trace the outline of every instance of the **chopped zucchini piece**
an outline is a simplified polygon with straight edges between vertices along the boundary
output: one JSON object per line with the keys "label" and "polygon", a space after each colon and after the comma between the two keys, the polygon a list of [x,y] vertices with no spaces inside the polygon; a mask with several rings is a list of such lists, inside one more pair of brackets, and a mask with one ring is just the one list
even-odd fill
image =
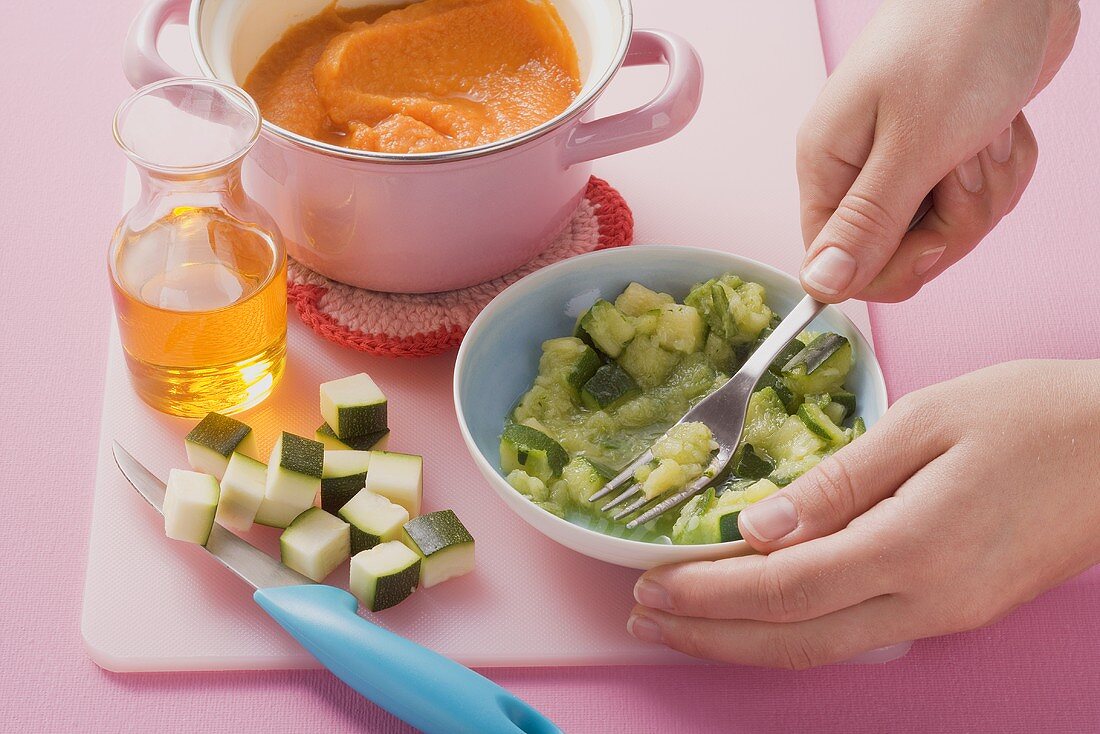
{"label": "chopped zucchini piece", "polygon": [[389,541],[355,554],[350,564],[349,589],[365,608],[376,612],[395,606],[410,596],[419,585],[421,561],[420,556],[400,541]]}
{"label": "chopped zucchini piece", "polygon": [[798,458],[780,460],[776,469],[769,478],[773,482],[779,486],[786,486],[816,466],[824,458],[822,453],[811,453]]}
{"label": "chopped zucchini piece", "polygon": [[718,371],[731,376],[740,365],[734,349],[729,343],[715,332],[710,332],[707,336],[704,347],[704,353]]}
{"label": "chopped zucchini piece", "polygon": [[867,429],[864,419],[861,417],[857,417],[853,423],[851,431],[852,431],[852,441],[866,433]]}
{"label": "chopped zucchini piece", "polygon": [[612,358],[618,357],[626,345],[635,335],[635,326],[611,303],[602,299],[597,301],[578,321],[575,336],[590,343],[602,352]]}
{"label": "chopped zucchini piece", "polygon": [[404,524],[404,539],[406,544],[421,556],[421,585],[427,588],[473,570],[475,561],[473,538],[452,510],[443,510],[412,519]]}
{"label": "chopped zucchini piece", "polygon": [[531,476],[521,469],[515,469],[506,476],[506,481],[517,491],[535,502],[548,502],[550,497],[550,492],[545,482],[537,477]]}
{"label": "chopped zucchini piece", "polygon": [[776,431],[763,442],[756,444],[768,452],[771,457],[780,461],[801,459],[811,454],[816,454],[822,451],[826,445],[826,440],[810,430],[802,419],[797,416],[788,416]]}
{"label": "chopped zucchini piece", "polygon": [[[794,339],[780,351],[779,355],[775,358],[769,367],[769,370],[777,375],[781,373],[784,367],[796,356],[801,353],[805,346],[799,339]],[[768,332],[761,335],[761,341],[766,337]]]}
{"label": "chopped zucchini piece", "polygon": [[702,315],[710,329],[733,346],[748,343],[757,339],[764,330],[770,326],[773,314],[765,302],[765,293],[763,287],[754,283],[746,283],[731,273],[718,278],[696,285],[685,299],[685,304],[695,307]]}
{"label": "chopped zucchini piece", "polygon": [[267,467],[261,462],[234,451],[220,484],[220,495],[215,520],[224,527],[242,532],[250,530],[265,494]]}
{"label": "chopped zucchini piece", "polygon": [[698,310],[689,305],[669,304],[660,308],[655,335],[661,347],[675,352],[692,353],[700,350],[703,346],[706,333],[706,325]]}
{"label": "chopped zucchini piece", "polygon": [[734,474],[740,477],[750,479],[761,479],[768,476],[774,469],[774,464],[766,455],[756,452],[751,444],[742,445],[739,458],[734,468]]}
{"label": "chopped zucchini piece", "polygon": [[617,474],[611,470],[583,456],[577,456],[570,460],[563,470],[563,478],[569,494],[575,503],[580,504],[588,502],[589,498],[605,484]]}
{"label": "chopped zucchini piece", "polygon": [[600,367],[585,384],[581,392],[581,399],[585,406],[593,410],[608,410],[613,408],[640,391],[638,384],[627,372],[614,363],[609,363]]}
{"label": "chopped zucchini piece", "polygon": [[217,479],[211,474],[172,469],[166,486],[163,510],[165,533],[171,539],[203,545],[207,543],[213,525],[218,504],[220,491]]}
{"label": "chopped zucchini piece", "polygon": [[331,451],[325,450],[324,455],[324,464],[320,488],[322,509],[332,514],[337,514],[340,509],[365,486],[367,474],[373,451],[335,450]]}
{"label": "chopped zucchini piece", "polygon": [[213,475],[220,481],[234,452],[241,453],[254,458],[257,454],[255,437],[251,427],[233,418],[214,413],[209,413],[185,436],[185,448],[189,464],[194,471]]}
{"label": "chopped zucchini piece", "polygon": [[388,444],[389,430],[385,429],[360,436],[341,440],[327,423],[323,423],[315,432],[315,440],[322,443],[326,450],[354,450],[358,451],[385,450]]}
{"label": "chopped zucchini piece", "polygon": [[653,444],[652,451],[657,464],[643,467],[635,472],[635,480],[641,483],[644,496],[650,499],[673,489],[679,489],[704,475],[710,462],[711,453],[718,447],[709,428],[704,423],[691,422],[675,425]]}
{"label": "chopped zucchini piece", "polygon": [[755,392],[750,396],[742,440],[759,448],[765,448],[768,440],[788,418],[787,410],[775,389],[768,387]]}
{"label": "chopped zucchini piece", "polygon": [[619,311],[630,317],[638,317],[650,311],[658,309],[667,304],[675,303],[674,299],[670,294],[656,292],[633,281],[626,288],[616,299],[614,304]]}
{"label": "chopped zucchini piece", "polygon": [[563,469],[569,460],[568,454],[561,445],[544,433],[527,425],[517,424],[509,424],[502,433],[500,445],[501,467],[508,474],[520,468],[531,476],[536,477],[545,483],[561,475]]}
{"label": "chopped zucchini piece", "polygon": [[619,366],[642,387],[647,388],[655,387],[664,383],[680,361],[680,355],[662,348],[657,337],[652,335],[638,335],[625,348],[618,360]]}
{"label": "chopped zucchini piece", "polygon": [[787,412],[792,412],[797,409],[800,402],[786,384],[782,377],[768,369],[758,383],[757,389],[770,388],[774,390]]}
{"label": "chopped zucchini piece", "polygon": [[852,348],[847,339],[835,334],[823,334],[817,337],[787,364],[783,370],[784,380],[794,393],[801,395],[820,393],[831,393],[841,390],[852,363]]}
{"label": "chopped zucchini piece", "polygon": [[360,373],[355,375],[320,384],[320,409],[325,421],[341,439],[366,435],[387,429],[387,398],[367,373]]}
{"label": "chopped zucchini piece", "polygon": [[365,488],[373,493],[381,495],[406,509],[412,518],[420,515],[423,491],[423,458],[417,455],[389,452],[376,451],[371,453],[370,468],[366,476]]}
{"label": "chopped zucchini piece", "polygon": [[312,501],[305,506],[299,503],[288,503],[271,500],[265,496],[257,510],[254,520],[255,524],[274,528],[285,529],[302,513],[313,507]]}
{"label": "chopped zucchini piece", "polygon": [[349,524],[317,507],[313,507],[302,513],[284,530],[280,537],[281,563],[316,582],[320,583],[350,556],[350,528]]}
{"label": "chopped zucchini piece", "polygon": [[295,505],[303,508],[312,505],[320,488],[324,462],[324,449],[321,443],[286,432],[283,432],[273,447],[268,464],[265,492],[265,498],[288,505]]}
{"label": "chopped zucchini piece", "polygon": [[807,402],[799,407],[798,416],[809,430],[835,447],[843,446],[849,442],[849,436],[843,429],[835,424],[818,405]]}
{"label": "chopped zucchini piece", "polygon": [[351,551],[353,555],[383,543],[400,539],[402,527],[410,518],[409,512],[403,507],[392,502],[385,497],[363,489],[338,510],[338,516],[350,524]]}
{"label": "chopped zucchini piece", "polygon": [[833,421],[838,423],[842,422],[845,418],[854,414],[857,408],[857,400],[854,394],[844,389],[836,390],[830,392],[830,396],[832,401],[842,406],[845,412],[843,417],[838,421]]}
{"label": "chopped zucchini piece", "polygon": [[539,369],[540,374],[564,380],[565,384],[578,392],[602,364],[600,357],[591,347],[576,337],[564,337],[543,341]]}
{"label": "chopped zucchini piece", "polygon": [[847,414],[847,410],[844,405],[837,402],[831,402],[822,408],[822,410],[834,424],[840,425],[844,420]]}

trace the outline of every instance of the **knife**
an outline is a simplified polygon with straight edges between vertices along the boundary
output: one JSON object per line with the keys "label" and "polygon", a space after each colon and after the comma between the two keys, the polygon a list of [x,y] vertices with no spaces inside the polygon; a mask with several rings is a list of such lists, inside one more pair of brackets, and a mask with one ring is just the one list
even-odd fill
{"label": "knife", "polygon": [[[229,531],[215,524],[205,549],[241,579],[255,588],[254,601],[323,665],[357,692],[402,720],[428,734],[561,734],[561,730],[527,703],[471,669],[367,621],[357,614],[358,602],[350,593],[335,587],[318,584],[288,568]],[[166,485],[116,442],[112,443],[114,458],[125,478],[162,515]]]}

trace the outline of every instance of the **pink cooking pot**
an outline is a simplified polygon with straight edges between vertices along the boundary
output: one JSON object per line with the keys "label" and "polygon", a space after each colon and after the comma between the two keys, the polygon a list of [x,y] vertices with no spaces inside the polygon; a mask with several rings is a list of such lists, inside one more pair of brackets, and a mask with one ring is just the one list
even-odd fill
{"label": "pink cooking pot", "polygon": [[[323,275],[356,286],[388,292],[432,292],[466,287],[505,274],[539,254],[570,219],[581,199],[595,159],[659,142],[677,133],[692,119],[700,103],[703,73],[698,55],[687,42],[671,33],[633,29],[630,0],[554,0],[572,35],[579,55],[584,88],[565,112],[530,131],[492,144],[451,152],[401,155],[355,151],[309,139],[267,122],[245,168],[245,188],[277,219],[291,256]],[[332,0],[150,0],[132,24],[125,47],[124,72],[135,87],[178,74],[159,55],[156,44],[161,30],[170,23],[188,23],[193,51],[203,75],[240,85],[264,52],[291,26],[320,12]],[[640,108],[595,120],[591,108],[621,66],[667,64],[669,81],[655,99]]]}

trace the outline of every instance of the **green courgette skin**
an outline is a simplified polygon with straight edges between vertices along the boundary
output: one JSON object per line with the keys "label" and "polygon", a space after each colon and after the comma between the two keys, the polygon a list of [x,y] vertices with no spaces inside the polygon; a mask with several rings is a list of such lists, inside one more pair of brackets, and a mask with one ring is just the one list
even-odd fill
{"label": "green courgette skin", "polygon": [[841,348],[849,343],[847,338],[834,333],[824,333],[815,338],[784,365],[782,372],[790,372],[800,366],[804,366],[806,374],[812,373]]}
{"label": "green courgette skin", "polygon": [[[366,480],[367,472],[344,477],[324,479],[321,482],[321,505],[322,509],[334,515],[364,487]],[[353,525],[353,535],[355,530]]]}
{"label": "green courgette skin", "polygon": [[231,417],[212,412],[206,415],[185,437],[185,441],[210,449],[228,458],[247,437],[253,431],[249,426]]}
{"label": "green courgette skin", "polygon": [[585,384],[581,394],[583,403],[592,410],[608,409],[612,408],[628,398],[640,392],[640,388],[633,378],[624,370],[614,363],[609,363],[600,367]]}
{"label": "green courgette skin", "polygon": [[[409,597],[419,584],[421,565],[419,558],[415,563],[399,572],[377,579],[374,598],[368,607],[374,613],[397,605]],[[355,530],[354,525],[352,531],[354,535]]]}
{"label": "green courgette skin", "polygon": [[761,479],[767,477],[774,469],[774,463],[765,456],[755,451],[751,444],[744,444],[740,458],[734,469],[735,476],[746,479]]}
{"label": "green courgette skin", "polygon": [[447,548],[474,542],[473,538],[454,512],[450,510],[442,510],[411,519],[403,525],[405,531],[424,557],[429,557],[438,552]]}
{"label": "green courgette skin", "polygon": [[548,465],[554,476],[560,476],[562,470],[569,460],[569,456],[562,446],[545,434],[534,428],[521,424],[510,424],[505,429],[501,437],[502,443],[508,443],[514,446],[521,465],[526,464],[527,455],[537,451],[545,453]]}

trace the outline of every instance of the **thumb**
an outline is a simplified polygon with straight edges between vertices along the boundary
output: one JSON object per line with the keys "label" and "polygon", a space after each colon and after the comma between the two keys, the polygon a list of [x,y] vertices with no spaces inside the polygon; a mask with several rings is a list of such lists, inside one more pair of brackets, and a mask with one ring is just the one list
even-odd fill
{"label": "thumb", "polygon": [[915,167],[890,147],[876,144],[862,169],[808,249],[801,273],[802,283],[807,292],[822,301],[837,303],[859,294],[889,262],[908,228],[913,215],[938,176],[914,176]]}
{"label": "thumb", "polygon": [[738,522],[742,536],[756,551],[769,552],[831,534],[847,527],[850,522],[890,496],[915,473],[947,449],[947,440],[931,431],[913,431],[910,426],[919,418],[908,406],[913,403],[902,400],[883,419],[866,434],[834,454],[826,457],[815,467],[776,494],[740,511]]}

